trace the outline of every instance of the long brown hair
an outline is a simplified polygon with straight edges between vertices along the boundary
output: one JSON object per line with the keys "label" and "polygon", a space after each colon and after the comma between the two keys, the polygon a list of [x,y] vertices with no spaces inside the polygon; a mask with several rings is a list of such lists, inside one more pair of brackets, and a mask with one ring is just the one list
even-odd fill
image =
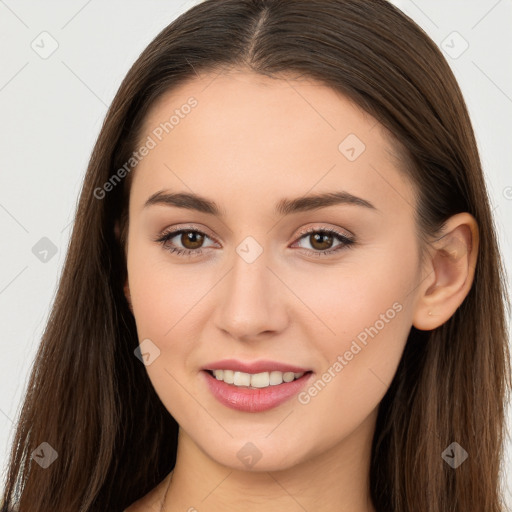
{"label": "long brown hair", "polygon": [[[449,66],[434,42],[409,18],[385,0],[206,0],[181,15],[155,38],[130,69],[110,107],[90,159],[56,299],[35,360],[18,422],[7,473],[3,510],[14,509],[24,512],[121,511],[153,488],[175,467],[178,426],[156,395],[143,364],[133,355],[138,343],[135,323],[123,293],[126,270],[123,242],[115,234],[115,222],[120,219],[125,234],[129,180],[122,180],[100,199],[98,191],[128,161],[136,147],[142,120],[157,98],[198,73],[239,67],[269,76],[296,75],[316,79],[347,96],[388,128],[403,156],[403,168],[416,187],[418,196],[417,225],[422,240],[432,239],[449,217],[460,212],[470,212],[479,223],[480,245],[473,286],[459,308],[447,322],[431,332],[411,329],[397,372],[379,408],[370,469],[371,498],[378,512],[503,512],[500,482],[505,426],[504,409],[511,383],[505,309],[510,310],[490,206],[472,126],[463,97]],[[470,455],[461,466],[453,470],[440,455],[453,442],[459,443]],[[57,460],[44,470],[31,454],[45,442],[58,454]]]}

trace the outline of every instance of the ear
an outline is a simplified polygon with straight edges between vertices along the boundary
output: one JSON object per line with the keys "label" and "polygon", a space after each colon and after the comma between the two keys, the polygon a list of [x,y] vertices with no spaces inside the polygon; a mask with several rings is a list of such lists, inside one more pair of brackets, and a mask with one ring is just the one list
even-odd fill
{"label": "ear", "polygon": [[433,330],[447,321],[454,313],[468,294],[473,282],[479,244],[478,225],[475,219],[471,214],[464,212],[452,216],[444,225],[440,237],[429,244],[423,275],[427,276],[422,282],[418,291],[413,320],[413,326],[420,330]]}

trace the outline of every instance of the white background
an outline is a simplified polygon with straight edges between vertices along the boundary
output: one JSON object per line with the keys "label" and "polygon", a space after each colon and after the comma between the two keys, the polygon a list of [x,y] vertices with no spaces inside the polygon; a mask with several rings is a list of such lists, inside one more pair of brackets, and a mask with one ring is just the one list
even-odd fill
{"label": "white background", "polygon": [[[178,15],[197,3],[193,1],[119,0],[26,1],[0,0],[0,226],[2,242],[0,252],[0,314],[1,318],[0,399],[0,466],[4,470],[22,397],[44,325],[47,319],[64,259],[77,198],[88,160],[107,108],[129,67],[148,43]],[[512,219],[512,160],[510,151],[512,128],[512,0],[394,0],[395,4],[418,23],[438,45],[451,53],[447,58],[459,82],[471,115],[484,167],[502,251],[509,273],[512,260],[511,228],[506,219]],[[44,263],[33,254],[32,248],[44,236],[56,246],[57,253]],[[512,506],[512,445],[508,440],[505,484],[508,503]],[[59,44],[56,52],[43,60],[30,45],[51,48],[51,37]],[[470,46],[459,56],[465,42]],[[44,30],[52,36],[39,36]]]}

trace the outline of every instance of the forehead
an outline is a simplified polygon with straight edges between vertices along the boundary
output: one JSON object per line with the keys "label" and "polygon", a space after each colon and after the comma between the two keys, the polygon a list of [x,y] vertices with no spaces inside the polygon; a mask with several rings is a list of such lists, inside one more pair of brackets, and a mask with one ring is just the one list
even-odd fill
{"label": "forehead", "polygon": [[[181,133],[185,136],[190,134],[187,128],[192,128],[197,139],[206,134],[210,140],[215,131],[215,137],[244,142],[244,146],[249,150],[251,141],[247,136],[252,135],[255,142],[260,140],[273,141],[273,136],[287,130],[290,136],[284,140],[274,141],[274,146],[280,146],[293,136],[325,138],[327,144],[348,132],[353,133],[373,144],[386,145],[388,150],[393,149],[383,129],[376,120],[339,92],[311,78],[284,76],[280,78],[272,78],[251,72],[232,70],[228,72],[201,74],[162,95],[149,111],[144,123],[142,133],[148,133],[172,117],[173,113],[182,114],[173,122],[172,135]],[[188,114],[183,115],[180,110],[191,110],[186,106],[191,97],[197,102],[190,115],[195,121],[184,122]],[[366,133],[378,126],[371,138]],[[254,137],[256,131],[259,136]]]}
{"label": "forehead", "polygon": [[260,192],[262,199],[288,191],[290,195],[303,195],[313,188],[317,191],[343,189],[357,195],[372,194],[374,204],[387,202],[396,204],[399,195],[410,206],[413,202],[414,190],[398,169],[401,164],[396,146],[385,129],[372,117],[339,92],[313,79],[285,77],[277,79],[243,71],[231,71],[227,73],[211,73],[195,77],[166,93],[153,105],[145,119],[140,139],[141,143],[151,138],[156,144],[137,166],[133,185],[146,196],[164,188],[191,190],[228,201],[231,193],[252,196]]}

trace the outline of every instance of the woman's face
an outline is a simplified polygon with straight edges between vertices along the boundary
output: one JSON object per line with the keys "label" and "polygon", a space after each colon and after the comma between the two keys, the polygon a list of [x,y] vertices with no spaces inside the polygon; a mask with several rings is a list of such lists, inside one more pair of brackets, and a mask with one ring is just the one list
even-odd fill
{"label": "woman's face", "polygon": [[[417,287],[422,278],[414,219],[414,190],[400,173],[389,142],[379,124],[343,96],[314,81],[275,80],[242,71],[198,77],[163,96],[146,117],[130,194],[127,264],[129,292],[147,372],[160,399],[189,438],[215,462],[237,469],[282,470],[362,438],[366,445],[374,427],[377,408],[394,375],[413,321]],[[205,370],[226,370],[216,378]],[[204,201],[184,196],[200,196]],[[183,194],[173,200],[171,194]]]}

